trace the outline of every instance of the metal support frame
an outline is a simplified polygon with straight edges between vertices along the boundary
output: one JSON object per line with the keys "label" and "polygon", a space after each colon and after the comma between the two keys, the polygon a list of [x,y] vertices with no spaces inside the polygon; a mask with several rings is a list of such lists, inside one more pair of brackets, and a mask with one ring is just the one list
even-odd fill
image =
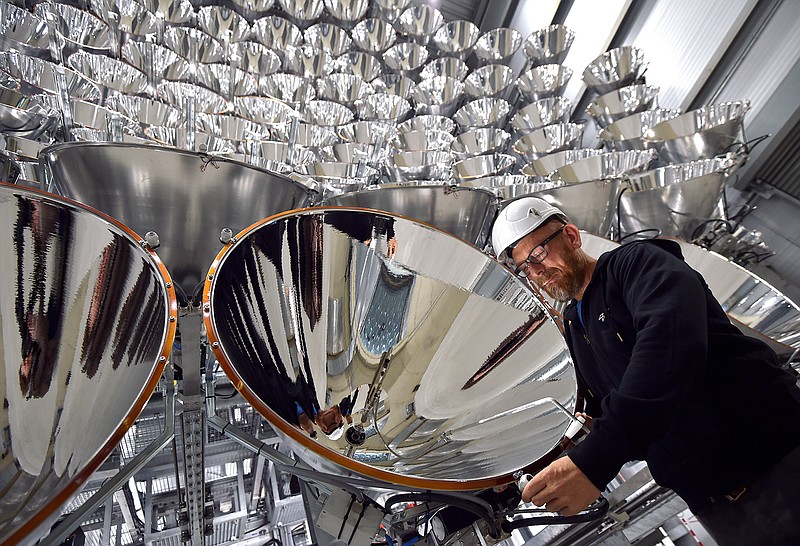
{"label": "metal support frame", "polygon": [[165,427],[161,434],[139,454],[123,467],[98,490],[77,509],[56,526],[51,533],[40,541],[41,546],[59,545],[93,512],[112,496],[119,489],[140,469],[171,442],[175,431],[175,401],[172,368],[168,365],[168,371],[166,379],[165,418]]}

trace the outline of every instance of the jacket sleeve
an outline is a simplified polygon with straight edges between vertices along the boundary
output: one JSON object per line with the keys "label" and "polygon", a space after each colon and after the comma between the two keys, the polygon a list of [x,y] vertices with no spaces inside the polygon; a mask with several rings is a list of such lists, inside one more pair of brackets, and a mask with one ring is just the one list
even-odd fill
{"label": "jacket sleeve", "polygon": [[622,302],[630,313],[636,334],[630,359],[618,389],[612,390],[602,401],[602,417],[595,421],[592,433],[569,453],[570,458],[601,491],[627,461],[644,459],[649,445],[665,436],[673,424],[674,415],[691,390],[704,376],[707,363],[707,315],[704,283],[699,275],[680,259],[667,251],[648,244],[632,244],[609,260],[606,281],[616,283],[621,287]]}

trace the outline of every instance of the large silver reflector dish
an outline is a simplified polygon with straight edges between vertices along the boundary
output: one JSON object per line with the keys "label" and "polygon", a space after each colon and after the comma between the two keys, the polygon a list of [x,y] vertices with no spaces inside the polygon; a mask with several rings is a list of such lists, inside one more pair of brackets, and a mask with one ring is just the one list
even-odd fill
{"label": "large silver reflector dish", "polygon": [[800,307],[774,287],[760,277],[714,252],[708,251],[696,245],[678,240],[686,262],[694,269],[702,274],[714,296],[734,323],[747,334],[757,333],[754,337],[764,336],[774,343],[770,343],[771,347],[779,353],[791,354],[794,349],[800,348]]}
{"label": "large silver reflector dish", "polygon": [[68,143],[47,148],[41,155],[51,171],[59,193],[88,204],[113,216],[140,233],[155,231],[160,239],[159,255],[165,262],[175,280],[190,298],[197,288],[197,300],[207,268],[216,255],[221,231],[226,227],[236,232],[256,221],[279,212],[305,206],[310,202],[310,191],[300,184],[272,172],[226,159],[151,145],[135,145],[103,143]]}
{"label": "large silver reflector dish", "polygon": [[456,236],[482,249],[488,244],[489,231],[497,213],[497,200],[491,192],[463,187],[453,187],[448,184],[434,183],[430,185],[413,186],[402,184],[383,184],[377,188],[371,188],[331,197],[322,202],[323,205],[369,208],[407,217],[433,226]]}
{"label": "large silver reflector dish", "polygon": [[276,215],[247,229],[222,251],[209,273],[204,292],[205,325],[217,357],[234,384],[295,452],[317,468],[352,472],[408,487],[444,490],[476,489],[509,482],[514,471],[521,468],[538,469],[554,456],[577,404],[575,373],[564,340],[545,303],[502,265],[452,235],[408,219],[366,209],[318,208]]}
{"label": "large silver reflector dish", "polygon": [[166,270],[152,251],[143,249],[139,237],[121,224],[86,207],[46,193],[0,183],[0,267],[4,281],[0,287],[0,355],[1,361],[0,390],[4,403],[0,410],[3,433],[0,467],[0,544],[35,543],[50,527],[63,508],[120,441],[152,393],[161,375],[174,336],[177,305]]}

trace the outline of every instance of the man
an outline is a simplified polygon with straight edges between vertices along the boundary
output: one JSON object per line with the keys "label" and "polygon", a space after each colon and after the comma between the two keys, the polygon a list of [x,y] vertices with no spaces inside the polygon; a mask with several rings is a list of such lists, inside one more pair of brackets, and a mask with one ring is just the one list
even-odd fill
{"label": "man", "polygon": [[492,244],[498,258],[556,300],[570,301],[564,312],[565,335],[580,381],[588,390],[586,409],[593,431],[580,443],[533,478],[523,490],[522,499],[568,516],[577,513],[596,499],[625,462],[645,459],[656,482],[672,489],[683,498],[720,544],[800,544],[800,394],[796,377],[778,365],[776,356],[764,343],[744,335],[732,325],[700,275],[684,263],[678,244],[666,240],[640,241],[621,246],[595,260],[581,250],[580,230],[558,209],[535,197],[514,200],[499,214],[492,231]]}

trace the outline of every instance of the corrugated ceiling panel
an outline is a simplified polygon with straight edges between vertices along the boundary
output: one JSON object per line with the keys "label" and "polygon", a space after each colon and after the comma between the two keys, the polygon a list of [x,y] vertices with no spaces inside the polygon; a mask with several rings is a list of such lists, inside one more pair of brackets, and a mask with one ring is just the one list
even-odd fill
{"label": "corrugated ceiling panel", "polygon": [[[745,99],[751,100],[752,107],[745,120],[754,118],[791,69],[800,59],[800,2],[796,0],[785,0],[778,8],[751,49],[745,54],[733,75],[720,89],[715,102]],[[798,92],[798,101],[800,101],[800,92]]]}
{"label": "corrugated ceiling panel", "polygon": [[426,4],[436,8],[441,12],[446,21],[451,21],[463,19],[474,21],[477,9],[480,4],[480,0],[415,0],[412,4]]}
{"label": "corrugated ceiling panel", "polygon": [[797,123],[782,142],[775,148],[763,166],[756,175],[756,177],[800,200],[800,123]]}
{"label": "corrugated ceiling panel", "polygon": [[635,35],[628,37],[624,42],[642,48],[649,65],[646,76],[648,84],[660,86],[659,106],[685,109],[715,66],[757,1],[756,0],[658,0],[644,23]]}

